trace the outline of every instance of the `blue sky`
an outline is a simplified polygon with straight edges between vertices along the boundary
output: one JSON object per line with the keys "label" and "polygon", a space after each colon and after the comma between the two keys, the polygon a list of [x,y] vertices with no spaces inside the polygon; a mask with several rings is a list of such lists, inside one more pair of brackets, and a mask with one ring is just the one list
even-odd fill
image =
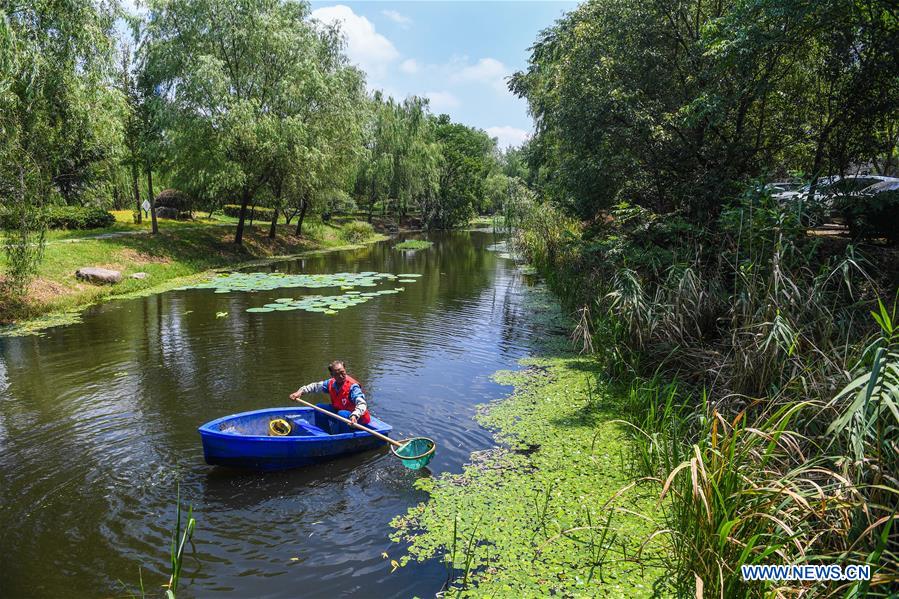
{"label": "blue sky", "polygon": [[330,2],[317,0],[311,2],[313,17],[326,22],[340,21],[347,40],[347,52],[349,59],[366,71],[369,89],[380,89],[399,99],[412,94],[430,98],[432,113],[448,113],[455,121],[484,129],[500,140],[500,146],[518,145],[532,129],[532,121],[527,112],[526,103],[508,92],[504,79],[510,74],[526,67],[530,48],[541,30],[550,26],[566,12],[576,7],[577,2],[560,1],[550,2],[425,2]]}

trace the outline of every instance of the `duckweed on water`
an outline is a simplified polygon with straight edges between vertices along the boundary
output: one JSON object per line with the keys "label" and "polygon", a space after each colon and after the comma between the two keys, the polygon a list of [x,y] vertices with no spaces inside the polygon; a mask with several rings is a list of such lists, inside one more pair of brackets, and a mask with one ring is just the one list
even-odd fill
{"label": "duckweed on water", "polygon": [[[394,521],[393,541],[408,543],[408,554],[400,561],[404,565],[411,560],[444,559],[450,584],[446,596],[497,597],[651,597],[657,592],[666,595],[659,557],[661,538],[643,545],[653,527],[635,513],[656,509],[655,494],[638,486],[622,492],[632,480],[623,464],[629,443],[615,419],[618,415],[616,395],[602,384],[602,372],[594,359],[573,355],[562,334],[545,336],[542,357],[523,360],[524,371],[497,373],[496,381],[516,388],[510,397],[481,407],[476,420],[495,431],[503,447],[474,453],[464,472],[417,479],[415,486],[430,493],[430,498]],[[546,318],[542,330],[558,329],[559,319],[537,308],[535,319]]]}

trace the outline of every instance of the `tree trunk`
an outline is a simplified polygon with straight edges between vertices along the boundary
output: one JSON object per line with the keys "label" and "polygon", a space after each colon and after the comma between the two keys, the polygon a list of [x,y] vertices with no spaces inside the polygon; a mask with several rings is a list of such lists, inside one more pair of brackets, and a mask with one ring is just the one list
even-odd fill
{"label": "tree trunk", "polygon": [[249,226],[252,227],[255,216],[256,203],[254,201],[254,203],[251,209]]}
{"label": "tree trunk", "polygon": [[136,162],[132,162],[132,169],[131,167],[133,193],[136,205],[137,221],[139,225],[142,221],[142,213],[138,177],[138,168]]}
{"label": "tree trunk", "polygon": [[246,186],[243,190],[241,200],[241,207],[239,215],[239,221],[237,227],[234,243],[237,245],[242,245],[242,240],[245,220],[247,207],[250,199],[250,191]]}
{"label": "tree trunk", "polygon": [[158,234],[158,228],[157,217],[155,211],[155,196],[153,187],[152,172],[152,165],[147,163],[147,178],[149,197],[151,221],[152,223],[152,234]]}
{"label": "tree trunk", "polygon": [[278,217],[278,209],[274,207],[273,212],[273,220],[272,218],[269,234],[269,238],[274,240],[276,237],[276,229]]}
{"label": "tree trunk", "polygon": [[818,181],[821,171],[821,166],[823,161],[824,151],[829,134],[830,126],[830,122],[824,128],[819,136],[811,175],[812,175],[808,192],[807,201],[814,206],[815,196],[818,185]]}
{"label": "tree trunk", "polygon": [[302,235],[302,226],[307,208],[308,204],[307,200],[304,198],[301,202],[301,210],[298,216],[297,226],[295,235],[299,237]]}

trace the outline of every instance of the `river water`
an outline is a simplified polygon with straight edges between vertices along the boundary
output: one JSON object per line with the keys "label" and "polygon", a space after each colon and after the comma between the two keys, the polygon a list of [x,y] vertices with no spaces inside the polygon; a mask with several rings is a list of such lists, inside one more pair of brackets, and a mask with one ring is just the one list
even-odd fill
{"label": "river water", "polygon": [[[402,547],[389,542],[390,520],[426,498],[412,487],[417,477],[459,470],[472,451],[491,446],[491,436],[473,421],[475,406],[509,392],[489,379],[497,369],[514,367],[516,360],[529,352],[540,331],[523,307],[526,283],[513,263],[488,248],[498,240],[492,233],[471,231],[432,235],[433,248],[412,253],[394,250],[392,240],[357,250],[329,253],[273,265],[274,270],[292,273],[378,272],[423,274],[402,293],[381,296],[333,315],[296,311],[248,314],[245,310],[280,297],[340,291],[292,289],[217,294],[207,289],[178,291],[97,306],[84,313],[83,323],[49,330],[46,335],[0,340],[0,597],[109,597],[137,591],[140,574],[149,597],[159,596],[169,573],[168,554],[179,483],[183,506],[191,503],[196,520],[195,551],[187,550],[178,597],[433,597],[446,577],[440,563],[410,564],[391,573],[390,559],[402,556]],[[345,359],[348,372],[365,386],[372,413],[394,426],[394,436],[427,435],[438,441],[438,453],[426,471],[408,471],[383,449],[300,470],[262,474],[206,466],[197,427],[204,422],[230,413],[290,404],[287,395],[302,384],[327,378],[326,363],[335,358]]]}

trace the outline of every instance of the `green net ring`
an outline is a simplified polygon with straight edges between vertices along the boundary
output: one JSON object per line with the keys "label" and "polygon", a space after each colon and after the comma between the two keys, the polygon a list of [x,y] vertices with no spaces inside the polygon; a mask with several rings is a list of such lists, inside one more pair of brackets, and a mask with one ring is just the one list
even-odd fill
{"label": "green net ring", "polygon": [[390,450],[396,457],[400,458],[404,465],[408,468],[414,470],[422,468],[428,464],[432,459],[436,449],[436,442],[429,438],[423,437],[417,437],[405,441],[402,446],[398,448],[391,444]]}

